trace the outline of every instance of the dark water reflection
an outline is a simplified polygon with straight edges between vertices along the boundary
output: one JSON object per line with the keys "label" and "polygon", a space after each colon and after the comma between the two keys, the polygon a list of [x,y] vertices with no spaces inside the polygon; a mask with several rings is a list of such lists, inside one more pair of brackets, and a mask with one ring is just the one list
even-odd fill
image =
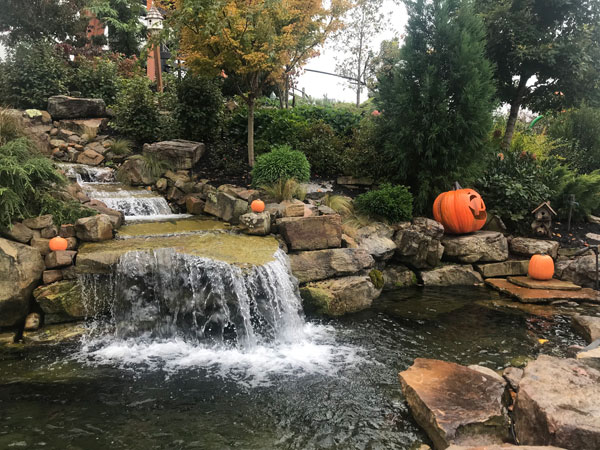
{"label": "dark water reflection", "polygon": [[[466,364],[481,364],[496,370],[543,352],[563,356],[568,345],[581,342],[570,330],[566,315],[530,315],[519,310],[492,306],[499,297],[487,290],[446,290],[416,290],[384,295],[369,311],[326,322],[335,327],[338,344],[362,347],[364,360],[341,367],[336,376],[314,375],[272,377],[270,386],[248,387],[231,380],[216,378],[199,369],[187,369],[168,374],[159,370],[124,370],[113,367],[88,367],[70,358],[76,349],[72,346],[32,351],[14,350],[0,354],[0,449],[24,448],[65,449],[333,449],[409,449],[426,438],[411,419],[400,393],[397,373],[411,365],[415,357],[439,358]],[[542,345],[538,339],[549,339]]]}

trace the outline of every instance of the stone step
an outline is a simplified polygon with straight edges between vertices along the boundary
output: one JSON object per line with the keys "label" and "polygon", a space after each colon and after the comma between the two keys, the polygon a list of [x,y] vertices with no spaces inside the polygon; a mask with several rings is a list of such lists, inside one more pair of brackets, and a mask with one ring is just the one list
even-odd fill
{"label": "stone step", "polygon": [[581,287],[569,281],[564,281],[556,279],[544,280],[536,280],[528,276],[509,276],[507,280],[518,286],[533,289],[561,290],[570,291],[577,291],[581,289]]}
{"label": "stone step", "polygon": [[581,302],[600,303],[600,292],[587,288],[583,288],[577,291],[567,290],[539,289],[533,289],[516,285],[505,279],[491,278],[484,281],[489,286],[524,303],[548,303],[557,300],[568,300],[576,302]]}

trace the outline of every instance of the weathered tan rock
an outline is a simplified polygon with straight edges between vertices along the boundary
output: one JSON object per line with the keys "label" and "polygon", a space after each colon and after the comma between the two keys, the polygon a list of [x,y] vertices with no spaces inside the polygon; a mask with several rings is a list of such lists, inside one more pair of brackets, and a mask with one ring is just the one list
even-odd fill
{"label": "weathered tan rock", "polygon": [[33,290],[41,280],[44,264],[42,257],[37,249],[23,244],[0,238],[0,327],[14,326],[24,319],[29,309],[29,302]]}
{"label": "weathered tan rock", "polygon": [[528,445],[552,445],[575,450],[600,448],[600,371],[596,365],[573,359],[563,359],[541,354],[536,360],[529,363],[524,370],[524,375],[519,384],[519,388],[514,407],[515,432],[520,443]]}
{"label": "weathered tan rock", "polygon": [[336,248],[341,246],[341,217],[338,215],[330,215],[328,216],[305,217],[299,218],[286,218],[278,219],[277,223],[280,233],[288,244],[291,250],[316,250],[328,248]]}
{"label": "weathered tan rock", "polygon": [[485,278],[490,278],[511,276],[526,275],[528,272],[529,260],[507,260],[509,261],[485,264],[479,264],[475,265],[475,269]]}
{"label": "weathered tan rock", "polygon": [[89,165],[96,166],[100,164],[104,161],[104,156],[101,154],[91,149],[86,149],[78,155],[77,159],[77,163]]}
{"label": "weathered tan rock", "polygon": [[2,235],[7,238],[21,243],[26,244],[33,238],[33,233],[31,229],[19,222],[13,223],[11,228],[3,231]]}
{"label": "weathered tan rock", "polygon": [[510,276],[506,279],[515,285],[533,289],[547,289],[554,290],[577,291],[581,289],[581,286],[576,285],[569,281],[564,281],[553,278],[549,280],[539,280],[533,279],[528,276]]}
{"label": "weathered tan rock", "polygon": [[40,238],[38,237],[33,237],[31,241],[30,242],[30,246],[36,249],[40,252],[41,256],[45,256],[49,254],[50,253],[49,244],[49,239]]}
{"label": "weathered tan rock", "polygon": [[397,247],[395,258],[399,261],[417,269],[423,269],[432,268],[438,265],[442,257],[444,250],[441,241],[444,231],[443,226],[436,221],[420,217],[413,219],[412,223],[403,223],[398,225],[398,229],[394,237],[394,241]]}
{"label": "weathered tan rock", "polygon": [[579,257],[571,259],[559,259],[555,264],[555,276],[560,279],[564,280],[568,280],[584,287],[595,288],[596,278],[596,267],[595,256],[590,251],[589,254]]}
{"label": "weathered tan rock", "polygon": [[535,254],[545,254],[549,255],[556,260],[559,247],[559,243],[555,241],[551,241],[519,237],[515,237],[510,242],[510,252],[516,254],[526,256],[531,256]]}
{"label": "weathered tan rock", "polygon": [[580,351],[582,352],[577,353],[576,358],[579,360],[584,360],[588,361],[592,360],[600,362],[600,347],[596,347],[596,348]]}
{"label": "weathered tan rock", "polygon": [[40,231],[42,239],[43,238],[48,239],[52,239],[52,238],[57,236],[58,234],[58,229],[56,226],[52,225],[52,226],[44,228]]}
{"label": "weathered tan rock", "polygon": [[381,291],[374,286],[371,280],[368,276],[349,276],[351,277],[340,278],[310,283],[300,289],[300,291],[306,310],[329,316],[339,316],[360,311],[369,308],[374,300],[380,295]]}
{"label": "weathered tan rock", "polygon": [[392,239],[394,235],[394,229],[386,224],[380,223],[375,223],[358,229],[344,225],[343,230],[344,233],[354,239],[360,248],[367,250],[376,260],[385,261],[391,258],[396,250],[396,244]]}
{"label": "weathered tan rock", "polygon": [[517,391],[521,379],[522,379],[524,372],[522,368],[512,367],[513,366],[505,368],[503,372],[503,377],[509,384],[511,388],[515,391]]}
{"label": "weathered tan rock", "polygon": [[428,271],[424,271],[420,273],[424,286],[457,286],[478,285],[483,283],[483,279],[479,273],[475,271],[471,265],[447,265]]}
{"label": "weathered tan rock", "polygon": [[96,134],[99,134],[108,122],[108,118],[92,118],[90,119],[60,120],[59,124],[60,128],[69,130],[80,135],[84,134],[90,129],[95,130]]}
{"label": "weathered tan rock", "polygon": [[218,191],[208,194],[204,209],[204,213],[216,216],[227,222],[234,224],[239,223],[239,218],[248,211],[248,203],[245,201],[230,195],[222,191]]}
{"label": "weathered tan rock", "polygon": [[168,161],[176,170],[187,169],[191,169],[201,158],[205,152],[205,145],[202,143],[191,141],[177,139],[175,140],[158,142],[151,144],[144,144],[143,149],[143,153],[154,155],[162,160]]}
{"label": "weathered tan rock", "polygon": [[587,316],[583,315],[574,315],[572,318],[572,325],[575,331],[581,335],[589,343],[590,343],[600,338],[600,317]]}
{"label": "weathered tan rock", "polygon": [[77,238],[83,241],[94,242],[112,239],[113,235],[113,227],[109,216],[104,214],[99,214],[97,215],[78,219],[75,225]]}
{"label": "weathered tan rock", "polygon": [[106,116],[106,105],[102,99],[96,99],[78,98],[60,95],[48,98],[48,106],[47,110],[54,120],[67,119],[92,118],[100,118]]}
{"label": "weathered tan rock", "polygon": [[280,203],[283,212],[282,213],[283,217],[304,217],[305,210],[304,207],[304,203],[298,200],[294,199],[289,201],[284,201]]}
{"label": "weathered tan rock", "polygon": [[360,249],[337,248],[313,251],[306,251],[289,255],[293,275],[297,278],[300,283],[323,280],[328,278],[348,276],[356,274],[361,271],[373,267],[375,262],[371,255],[366,250]]}
{"label": "weathered tan rock", "polygon": [[581,289],[576,291],[572,291],[545,289],[532,289],[516,285],[505,279],[497,278],[488,278],[484,282],[491,287],[503,293],[511,296],[524,303],[548,303],[559,300],[564,300],[580,302],[600,303],[600,296],[598,292],[591,289]]}
{"label": "weathered tan rock", "polygon": [[153,185],[157,180],[146,167],[146,163],[143,157],[139,155],[134,155],[126,160],[118,170],[118,177],[123,183],[135,186],[142,185]]}
{"label": "weathered tan rock", "polygon": [[34,312],[29,314],[28,314],[25,320],[24,329],[26,331],[34,331],[38,329],[39,329],[41,322],[41,316],[38,312]]}
{"label": "weathered tan rock", "polygon": [[60,267],[68,266],[73,264],[73,259],[78,252],[66,250],[64,251],[54,251],[49,253],[45,258],[45,264],[48,269],[52,269]]}
{"label": "weathered tan rock", "polygon": [[490,231],[479,231],[474,233],[466,235],[447,235],[443,237],[442,244],[444,247],[444,253],[443,258],[446,260],[464,263],[487,262],[500,262],[508,259],[508,241],[502,233]]}
{"label": "weathered tan rock", "polygon": [[53,219],[52,215],[48,214],[28,219],[23,220],[23,225],[31,229],[36,230],[40,230],[44,228],[49,227],[53,225]]}
{"label": "weathered tan rock", "polygon": [[188,214],[199,215],[203,213],[204,211],[205,202],[199,196],[195,195],[187,195],[186,198],[186,210]]}
{"label": "weathered tan rock", "polygon": [[49,284],[62,280],[63,276],[62,270],[45,270],[42,276],[43,284]]}
{"label": "weathered tan rock", "polygon": [[508,421],[502,402],[505,384],[491,376],[454,363],[436,360],[417,358],[412,366],[399,374],[402,390],[414,418],[425,431],[433,442],[436,449],[444,449],[453,444],[469,446],[478,446],[500,444],[508,440]]}
{"label": "weathered tan rock", "polygon": [[509,449],[524,450],[565,450],[558,447],[550,446],[527,446],[519,445],[503,444],[501,445],[495,445],[473,446],[465,446],[453,445],[449,446],[446,450],[505,450]]}
{"label": "weathered tan rock", "polygon": [[383,291],[389,291],[410,287],[416,285],[418,282],[416,274],[405,266],[401,265],[391,265],[386,267],[382,272],[384,280],[384,284]]}
{"label": "weathered tan rock", "polygon": [[75,321],[81,320],[87,316],[93,316],[97,311],[88,311],[83,302],[81,291],[77,281],[60,281],[51,284],[38,287],[34,292],[34,296],[37,302],[44,312],[45,323],[50,324]]}
{"label": "weathered tan rock", "polygon": [[36,331],[23,332],[23,343],[28,346],[43,345],[52,345],[69,342],[79,339],[86,333],[86,326],[82,323],[71,323],[67,324],[61,324],[45,326]]}
{"label": "weathered tan rock", "polygon": [[271,232],[271,218],[269,212],[264,211],[261,213],[247,213],[240,216],[240,224],[244,227],[244,231],[248,234],[265,236]]}

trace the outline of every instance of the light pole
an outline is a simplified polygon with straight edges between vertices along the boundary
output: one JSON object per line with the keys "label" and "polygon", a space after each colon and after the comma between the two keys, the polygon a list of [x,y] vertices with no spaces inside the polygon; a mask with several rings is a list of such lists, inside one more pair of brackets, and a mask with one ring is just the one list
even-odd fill
{"label": "light pole", "polygon": [[[156,7],[151,7],[148,12],[146,18],[151,37],[158,37],[163,28],[163,17]],[[162,74],[162,69],[160,55],[160,44],[155,44],[152,49],[154,68],[154,78],[157,84],[158,93],[163,91]],[[151,79],[153,74],[149,73],[149,75]],[[150,66],[150,61],[147,62]]]}

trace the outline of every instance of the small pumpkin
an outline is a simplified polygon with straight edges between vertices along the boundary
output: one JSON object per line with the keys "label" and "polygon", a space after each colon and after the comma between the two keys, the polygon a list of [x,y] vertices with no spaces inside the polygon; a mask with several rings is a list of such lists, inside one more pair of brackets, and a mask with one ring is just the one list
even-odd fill
{"label": "small pumpkin", "polygon": [[265,208],[265,204],[262,200],[258,199],[256,200],[255,200],[251,203],[251,207],[252,211],[256,213],[260,213],[263,212]]}
{"label": "small pumpkin", "polygon": [[68,246],[68,242],[65,238],[59,237],[58,236],[53,238],[49,241],[49,247],[51,251],[62,251],[66,250]]}
{"label": "small pumpkin", "polygon": [[458,189],[451,191],[445,192],[439,195],[434,202],[433,213],[435,220],[441,223],[447,233],[456,234],[462,234],[471,233],[480,230],[486,223],[487,216],[485,203],[479,194],[472,189]]}
{"label": "small pumpkin", "polygon": [[553,277],[555,268],[554,266],[554,262],[551,256],[537,254],[532,256],[529,263],[528,274],[529,277],[536,280],[549,280]]}

